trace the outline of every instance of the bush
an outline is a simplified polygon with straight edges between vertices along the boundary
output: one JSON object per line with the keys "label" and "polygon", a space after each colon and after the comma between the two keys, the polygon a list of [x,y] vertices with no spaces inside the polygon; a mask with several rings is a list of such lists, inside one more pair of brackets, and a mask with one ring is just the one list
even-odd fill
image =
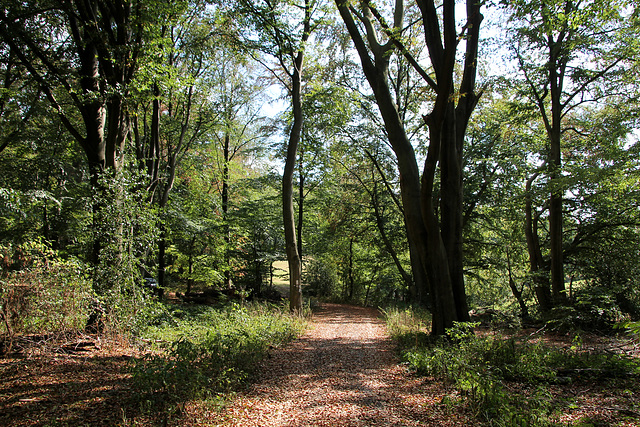
{"label": "bush", "polygon": [[310,294],[320,297],[331,297],[338,293],[338,287],[339,280],[335,268],[323,261],[311,259],[305,267],[302,280],[308,285],[307,289]]}
{"label": "bush", "polygon": [[10,347],[14,336],[21,334],[50,334],[79,331],[85,327],[91,299],[91,285],[88,279],[83,265],[75,259],[63,260],[45,244],[37,241],[23,244],[15,247],[11,245],[0,246],[0,338]]}
{"label": "bush", "polygon": [[231,390],[246,380],[259,360],[265,356],[269,348],[289,341],[299,334],[303,327],[302,319],[288,315],[273,306],[255,305],[247,307],[234,304],[226,308],[218,309],[207,307],[187,310],[179,309],[174,311],[173,321],[149,329],[147,336],[153,341],[166,342],[156,352],[136,361],[132,368],[134,381],[148,407],[154,402],[163,406],[175,404],[193,398],[206,397]]}
{"label": "bush", "polygon": [[423,343],[428,339],[428,335],[431,325],[431,317],[430,313],[424,310],[407,307],[403,308],[395,306],[382,310],[386,321],[387,328],[391,337],[400,343],[401,347],[405,348],[413,346],[417,347],[419,343]]}
{"label": "bush", "polygon": [[[640,366],[637,361],[613,354],[590,353],[581,350],[579,339],[570,349],[554,348],[535,343],[496,336],[478,336],[473,332],[477,324],[469,323],[459,323],[447,331],[447,336],[437,339],[414,340],[415,331],[406,325],[399,329],[391,323],[390,330],[398,330],[403,332],[392,334],[403,345],[402,357],[417,374],[436,378],[455,388],[461,397],[459,401],[449,400],[453,404],[461,404],[473,412],[477,417],[494,425],[550,425],[550,417],[554,409],[548,388],[550,384],[577,380],[586,376],[607,378],[640,374]],[[522,391],[514,391],[507,386],[513,382],[528,384]],[[397,317],[387,315],[388,320]]]}

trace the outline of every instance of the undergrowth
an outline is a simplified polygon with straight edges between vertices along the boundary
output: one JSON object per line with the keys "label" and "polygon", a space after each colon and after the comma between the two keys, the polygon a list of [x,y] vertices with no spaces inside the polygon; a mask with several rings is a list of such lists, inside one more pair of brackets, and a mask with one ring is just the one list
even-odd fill
{"label": "undergrowth", "polygon": [[145,341],[153,343],[154,350],[143,358],[136,360],[132,367],[133,381],[140,393],[142,409],[170,411],[187,401],[193,399],[215,400],[224,398],[224,394],[235,389],[247,380],[258,361],[265,357],[269,349],[292,340],[304,329],[304,320],[299,317],[291,316],[279,307],[263,304],[244,306],[235,303],[223,308],[203,307],[177,308],[172,311],[172,316],[165,318],[162,324],[150,328],[145,335]]}
{"label": "undergrowth", "polygon": [[396,310],[386,311],[390,333],[399,342],[404,362],[419,375],[432,377],[443,382],[454,391],[442,401],[454,407],[462,407],[472,412],[478,421],[493,426],[554,426],[554,416],[563,405],[550,394],[552,384],[566,384],[586,380],[606,380],[640,374],[640,367],[637,361],[620,355],[584,351],[578,338],[570,348],[562,348],[496,335],[476,335],[473,330],[479,324],[469,323],[459,323],[447,331],[447,336],[436,339],[426,334],[423,321],[413,314]]}

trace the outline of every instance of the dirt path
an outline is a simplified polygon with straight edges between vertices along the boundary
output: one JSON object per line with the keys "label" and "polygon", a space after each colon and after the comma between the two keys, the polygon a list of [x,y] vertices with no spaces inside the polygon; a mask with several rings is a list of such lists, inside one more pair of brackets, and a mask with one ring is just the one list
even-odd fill
{"label": "dirt path", "polygon": [[314,316],[310,330],[291,345],[276,351],[260,367],[263,377],[246,392],[238,397],[224,413],[225,424],[236,426],[374,426],[465,425],[464,421],[452,419],[450,413],[445,417],[436,401],[442,393],[429,393],[430,385],[425,380],[414,377],[398,364],[393,345],[376,310],[350,306],[325,304]]}

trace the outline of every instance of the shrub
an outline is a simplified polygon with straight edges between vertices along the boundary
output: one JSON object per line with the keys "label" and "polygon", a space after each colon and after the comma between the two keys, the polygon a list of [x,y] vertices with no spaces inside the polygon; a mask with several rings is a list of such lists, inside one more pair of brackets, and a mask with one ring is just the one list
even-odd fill
{"label": "shrub", "polygon": [[400,343],[402,347],[418,346],[419,341],[421,343],[427,339],[429,330],[431,326],[431,315],[426,311],[409,307],[402,308],[398,306],[394,306],[382,311],[386,320],[387,328],[391,337]]}
{"label": "shrub", "polygon": [[20,334],[51,334],[78,331],[84,328],[91,299],[91,286],[82,264],[75,259],[62,259],[44,243],[35,241],[26,243],[15,247],[11,245],[0,246],[0,338],[10,347],[14,336]]}
{"label": "shrub", "polygon": [[[405,332],[393,334],[403,347],[402,357],[417,374],[434,377],[455,388],[461,397],[458,401],[449,400],[454,404],[462,404],[480,418],[494,425],[550,425],[550,416],[553,410],[553,401],[548,390],[549,384],[577,380],[584,376],[608,378],[640,374],[640,366],[637,361],[613,354],[583,352],[578,339],[575,345],[568,349],[548,347],[541,344],[489,335],[480,337],[474,333],[475,323],[459,323],[447,331],[447,336],[437,339],[415,340],[409,337],[414,333],[409,326],[401,327]],[[528,384],[522,391],[515,392],[507,386],[513,382]],[[390,330],[399,329],[391,323]],[[386,316],[392,320],[398,316]]]}
{"label": "shrub", "polygon": [[263,358],[270,347],[290,341],[302,330],[303,324],[299,318],[291,316],[272,306],[261,305],[243,306],[233,304],[220,310],[209,307],[190,310],[175,310],[173,323],[150,328],[147,335],[153,341],[161,340],[166,343],[156,352],[136,361],[132,368],[134,381],[148,405],[155,402],[163,406],[198,397],[206,397],[231,390],[246,380],[259,360]]}
{"label": "shrub", "polygon": [[303,282],[308,285],[307,289],[309,293],[319,297],[331,297],[337,293],[339,280],[334,267],[321,260],[311,259],[305,267],[303,274]]}

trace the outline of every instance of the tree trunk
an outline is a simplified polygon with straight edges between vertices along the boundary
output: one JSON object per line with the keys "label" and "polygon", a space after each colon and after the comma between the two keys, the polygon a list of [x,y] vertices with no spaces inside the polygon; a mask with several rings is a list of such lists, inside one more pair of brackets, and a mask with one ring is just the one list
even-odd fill
{"label": "tree trunk", "polygon": [[303,225],[304,203],[305,196],[304,192],[305,178],[303,171],[303,156],[304,154],[302,149],[300,149],[299,163],[298,170],[299,174],[298,197],[298,207],[297,230],[297,242],[298,252],[302,263],[303,258],[302,251],[302,237]]}
{"label": "tree trunk", "polygon": [[230,290],[232,286],[231,273],[231,254],[230,247],[231,241],[229,219],[228,213],[229,209],[229,173],[230,151],[230,139],[229,130],[227,130],[224,137],[224,142],[223,153],[224,159],[222,179],[222,202],[224,243],[225,241],[224,254],[225,268],[224,275],[224,287]]}
{"label": "tree trunk", "polygon": [[550,59],[548,63],[551,101],[551,124],[546,126],[550,146],[548,162],[550,187],[549,224],[550,248],[551,266],[550,264],[551,278],[552,301],[553,305],[566,303],[566,293],[564,280],[563,255],[563,198],[561,144],[562,129],[561,131],[562,109],[561,99],[562,95],[563,71],[566,59],[561,59],[561,46],[549,38],[549,51]]}
{"label": "tree trunk", "polygon": [[[423,174],[422,185],[414,151],[405,131],[388,84],[388,52],[379,45],[373,47],[375,63],[371,61],[368,50],[347,6],[336,0],[337,6],[351,36],[360,57],[364,73],[372,89],[384,123],[390,143],[396,155],[400,177],[401,196],[410,247],[412,241],[418,256],[411,260],[422,265],[413,265],[413,271],[425,270],[427,274],[427,281],[419,283],[420,275],[414,277],[419,298],[424,304],[430,296],[433,319],[433,334],[443,334],[445,328],[451,326],[456,317],[456,311],[452,292],[447,260],[439,229],[439,223],[435,217],[431,199],[431,191],[433,183],[432,175],[428,190],[425,194],[425,175]],[[374,43],[373,37],[369,36],[369,42]],[[436,158],[433,165],[435,173]]]}
{"label": "tree trunk", "polygon": [[348,298],[350,302],[353,302],[355,290],[354,268],[353,267],[353,245],[354,239],[352,236],[349,241],[348,269],[348,279],[349,293]]}
{"label": "tree trunk", "polygon": [[160,233],[158,243],[158,285],[161,289],[165,287],[165,281],[166,259],[166,229],[165,225],[161,220],[160,229]]}
{"label": "tree trunk", "polygon": [[304,61],[305,45],[309,39],[311,32],[311,22],[312,6],[310,0],[305,0],[304,5],[305,16],[302,24],[303,28],[299,47],[292,64],[290,95],[292,104],[293,120],[288,144],[282,183],[283,213],[286,252],[289,268],[290,290],[290,312],[302,314],[302,265],[296,237],[296,226],[294,210],[293,185],[293,177],[296,164],[297,152],[302,133],[303,117],[301,93],[302,89],[302,72]]}
{"label": "tree trunk", "polygon": [[510,252],[509,247],[506,248],[507,264],[509,284],[510,288],[520,307],[521,311],[521,318],[525,319],[529,317],[529,313],[528,308],[522,296],[522,292],[523,291],[519,290],[513,277],[511,263]]}
{"label": "tree trunk", "polygon": [[301,272],[301,261],[297,245],[293,193],[293,178],[297,155],[297,149],[300,140],[303,120],[301,98],[301,79],[300,72],[303,61],[303,53],[299,52],[296,58],[296,65],[293,72],[291,93],[292,99],[292,106],[294,119],[289,138],[282,184],[283,200],[283,215],[285,235],[286,253],[289,267],[290,289],[290,310],[295,313],[301,313],[302,309]]}
{"label": "tree trunk", "polygon": [[527,180],[525,188],[525,234],[529,258],[530,270],[530,275],[534,283],[534,289],[540,310],[543,312],[549,311],[552,307],[551,296],[548,277],[548,272],[544,266],[545,264],[542,255],[537,230],[537,223],[538,219],[534,217],[531,190],[531,186],[539,174],[537,173]]}
{"label": "tree trunk", "polygon": [[374,215],[376,220],[376,224],[385,248],[391,257],[394,263],[414,300],[417,295],[412,277],[406,271],[402,265],[394,248],[384,228],[384,221],[380,211],[377,196],[377,189],[375,185],[373,191],[371,194],[371,200],[374,210]]}
{"label": "tree trunk", "polygon": [[558,125],[554,127],[553,133],[550,139],[550,155],[549,170],[551,190],[549,208],[549,225],[551,268],[551,277],[552,299],[554,304],[561,304],[566,302],[566,292],[564,279],[563,256],[563,189],[561,183],[561,145],[559,118],[558,116]]}
{"label": "tree trunk", "polygon": [[441,187],[441,229],[443,241],[446,249],[450,278],[456,309],[457,321],[469,321],[469,312],[464,283],[463,256],[463,193],[462,170],[462,145],[457,135],[455,110],[451,102],[445,117],[442,145],[441,165],[440,169]]}

